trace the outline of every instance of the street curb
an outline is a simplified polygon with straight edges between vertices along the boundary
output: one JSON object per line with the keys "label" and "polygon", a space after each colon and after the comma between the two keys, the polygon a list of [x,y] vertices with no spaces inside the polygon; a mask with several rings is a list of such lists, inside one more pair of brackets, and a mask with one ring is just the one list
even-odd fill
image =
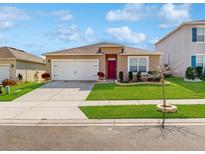
{"label": "street curb", "polygon": [[96,120],[97,119],[89,120],[83,120],[63,119],[55,119],[43,120],[39,119],[23,120],[22,119],[16,120],[11,120],[7,119],[3,120],[0,120],[0,126],[142,126],[161,125],[205,125],[205,120],[204,118],[202,119],[166,119],[164,123],[163,119],[114,119]]}

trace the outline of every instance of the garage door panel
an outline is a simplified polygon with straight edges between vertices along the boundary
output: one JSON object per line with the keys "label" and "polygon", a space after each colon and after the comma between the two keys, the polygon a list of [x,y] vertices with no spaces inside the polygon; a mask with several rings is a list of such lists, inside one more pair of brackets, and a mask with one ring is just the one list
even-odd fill
{"label": "garage door panel", "polygon": [[88,62],[90,61],[85,62],[81,61],[82,62],[76,62],[76,66],[77,74],[76,72],[77,78],[76,76],[77,80],[97,80],[97,76],[98,68],[97,62],[92,62],[94,61]]}
{"label": "garage door panel", "polygon": [[74,67],[73,63],[69,61],[70,62],[64,61],[56,61],[55,63],[54,61],[53,68],[53,79],[56,80],[72,80],[74,77]]}
{"label": "garage door panel", "polygon": [[9,70],[10,66],[8,65],[0,65],[0,84],[3,80],[8,79],[10,79],[10,71]]}
{"label": "garage door panel", "polygon": [[90,59],[92,60],[86,59],[82,59],[74,60],[76,59],[71,60],[71,59],[67,61],[59,61],[57,60],[53,62],[53,80],[97,80],[97,75],[99,64],[97,63],[99,63],[97,59]]}

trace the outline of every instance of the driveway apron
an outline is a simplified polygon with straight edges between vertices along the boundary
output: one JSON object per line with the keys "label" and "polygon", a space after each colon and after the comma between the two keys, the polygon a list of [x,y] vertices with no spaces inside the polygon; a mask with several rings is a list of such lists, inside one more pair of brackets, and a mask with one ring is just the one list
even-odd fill
{"label": "driveway apron", "polygon": [[0,119],[15,120],[23,120],[44,119],[87,119],[87,117],[83,114],[79,108],[80,104],[82,104],[90,92],[95,83],[93,82],[79,82],[75,81],[71,82],[65,81],[55,81],[47,84],[29,93],[22,96],[11,102],[4,103],[0,103],[0,109],[1,113],[0,115]]}

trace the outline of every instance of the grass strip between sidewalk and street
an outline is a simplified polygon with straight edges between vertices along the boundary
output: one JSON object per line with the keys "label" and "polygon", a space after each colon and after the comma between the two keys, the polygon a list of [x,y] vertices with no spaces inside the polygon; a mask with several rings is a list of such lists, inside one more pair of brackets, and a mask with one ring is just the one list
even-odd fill
{"label": "grass strip between sidewalk and street", "polygon": [[156,105],[118,105],[100,106],[81,106],[80,108],[83,113],[90,119],[128,119],[147,118],[163,118],[163,116],[166,118],[205,118],[205,105],[199,104],[201,105],[175,105],[179,108],[178,109],[177,113],[167,113],[163,115],[163,113],[157,111]]}

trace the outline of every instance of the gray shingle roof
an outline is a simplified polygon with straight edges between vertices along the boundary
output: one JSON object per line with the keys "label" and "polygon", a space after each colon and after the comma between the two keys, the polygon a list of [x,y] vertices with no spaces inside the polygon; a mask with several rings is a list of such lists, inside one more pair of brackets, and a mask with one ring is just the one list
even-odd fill
{"label": "gray shingle roof", "polygon": [[43,55],[98,55],[100,54],[99,50],[100,48],[113,47],[122,48],[124,49],[124,53],[121,55],[137,55],[144,54],[148,55],[148,54],[152,55],[153,54],[160,55],[160,53],[159,52],[155,52],[150,50],[148,50],[137,48],[128,47],[120,44],[104,42],[100,42],[102,43],[91,44],[91,45],[84,46],[73,48],[57,51],[46,53]]}
{"label": "gray shingle roof", "polygon": [[32,62],[39,63],[44,63],[43,59],[39,57],[32,54],[26,52],[22,50],[19,50],[15,48],[7,47],[0,47],[0,58],[7,58],[20,60]]}

